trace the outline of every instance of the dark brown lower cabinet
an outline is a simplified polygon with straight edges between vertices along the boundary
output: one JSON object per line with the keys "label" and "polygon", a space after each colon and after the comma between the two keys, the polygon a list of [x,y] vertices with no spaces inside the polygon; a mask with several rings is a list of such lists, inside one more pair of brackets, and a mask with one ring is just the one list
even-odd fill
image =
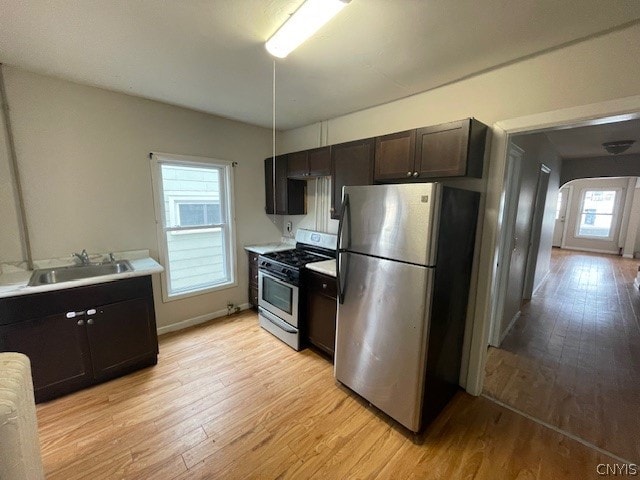
{"label": "dark brown lower cabinet", "polygon": [[0,299],[0,351],[13,351],[27,354],[31,363],[36,401],[41,402],[119,376],[137,369],[157,363],[158,345],[150,275],[146,276],[89,286]]}
{"label": "dark brown lower cabinet", "polygon": [[335,278],[311,271],[307,271],[305,285],[307,285],[306,308],[306,329],[308,342],[332,357],[334,356],[335,346],[336,314],[337,307],[336,280]]}
{"label": "dark brown lower cabinet", "polygon": [[87,332],[94,379],[112,378],[138,362],[157,354],[157,340],[154,321],[152,325],[149,304],[145,298],[139,298],[104,306],[96,308],[96,314],[87,319]]}
{"label": "dark brown lower cabinet", "polygon": [[248,273],[249,277],[248,282],[249,287],[248,291],[249,299],[249,303],[253,309],[258,309],[258,260],[259,254],[254,252],[248,251]]}
{"label": "dark brown lower cabinet", "polygon": [[30,358],[36,401],[52,398],[62,393],[79,389],[92,383],[92,368],[84,325],[79,327],[77,318],[67,318],[65,313],[53,315],[0,326],[0,351],[21,352]]}

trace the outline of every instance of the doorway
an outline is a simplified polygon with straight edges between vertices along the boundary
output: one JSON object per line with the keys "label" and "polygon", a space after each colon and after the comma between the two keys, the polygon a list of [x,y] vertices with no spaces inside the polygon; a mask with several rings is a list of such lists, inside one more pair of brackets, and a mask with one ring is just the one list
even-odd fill
{"label": "doorway", "polygon": [[[500,348],[489,349],[484,394],[518,411],[623,461],[634,461],[640,458],[640,420],[637,416],[640,406],[640,347],[640,293],[633,283],[640,262],[619,258],[620,249],[638,229],[640,222],[620,221],[633,208],[636,184],[636,178],[610,178],[625,175],[640,176],[640,152],[631,152],[625,157],[610,157],[599,152],[594,158],[566,157],[558,147],[557,136],[540,130],[532,134],[520,134],[532,139],[543,134],[548,142],[537,149],[540,155],[530,156],[531,145],[519,140],[524,152],[518,205],[513,218],[504,220],[504,228],[514,232],[512,241],[501,243],[502,254],[508,247],[511,263],[514,258],[515,239],[526,218],[530,223],[525,272],[521,274],[522,292],[518,283],[509,284],[513,271],[501,278],[507,284],[502,321],[506,328]],[[550,158],[550,149],[556,152],[560,173],[554,176],[554,168],[542,169],[541,157]],[[555,245],[595,250],[595,242],[600,242],[600,250],[615,255],[551,249]],[[525,172],[532,169],[526,160],[533,161],[537,170],[535,189],[528,186]],[[577,180],[596,173],[608,177],[600,180]],[[509,321],[510,308],[518,308],[515,318]],[[565,185],[566,175],[574,175],[573,182]],[[524,214],[527,204],[532,213],[528,217]],[[582,243],[583,248],[573,242],[574,237]],[[513,185],[506,184],[505,191],[509,192]],[[529,295],[530,303],[521,303]],[[581,168],[573,168],[582,161]]]}

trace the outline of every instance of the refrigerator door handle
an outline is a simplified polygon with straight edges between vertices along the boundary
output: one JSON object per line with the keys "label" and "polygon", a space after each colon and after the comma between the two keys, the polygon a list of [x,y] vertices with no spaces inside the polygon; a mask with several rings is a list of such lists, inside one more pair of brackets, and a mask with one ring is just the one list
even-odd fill
{"label": "refrigerator door handle", "polygon": [[349,207],[349,195],[345,193],[341,207],[340,217],[337,235],[336,262],[336,275],[338,300],[341,305],[344,300],[344,291],[342,287],[340,268],[340,254],[343,250],[342,245],[342,237],[343,227],[345,220],[345,216]]}
{"label": "refrigerator door handle", "polygon": [[340,209],[340,217],[337,234],[337,251],[343,250],[342,243],[342,235],[345,218],[345,214],[348,209],[349,205],[349,194],[345,193]]}

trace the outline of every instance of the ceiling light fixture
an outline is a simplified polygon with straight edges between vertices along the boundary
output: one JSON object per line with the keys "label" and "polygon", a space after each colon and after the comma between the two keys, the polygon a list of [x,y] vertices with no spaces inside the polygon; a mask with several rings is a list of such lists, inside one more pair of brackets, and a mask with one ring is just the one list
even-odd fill
{"label": "ceiling light fixture", "polygon": [[266,49],[272,55],[279,58],[284,58],[292,51],[310,37],[332,18],[348,4],[350,0],[306,0],[287,20],[265,44]]}
{"label": "ceiling light fixture", "polygon": [[632,140],[622,140],[618,141],[605,142],[602,145],[608,153],[616,155],[624,152],[628,150],[632,145],[636,141]]}

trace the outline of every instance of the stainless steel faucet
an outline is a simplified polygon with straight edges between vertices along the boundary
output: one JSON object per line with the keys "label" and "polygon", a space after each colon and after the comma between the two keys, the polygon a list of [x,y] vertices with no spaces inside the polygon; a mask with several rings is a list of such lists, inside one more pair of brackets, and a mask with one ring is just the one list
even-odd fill
{"label": "stainless steel faucet", "polygon": [[86,250],[84,248],[80,254],[73,252],[73,256],[78,258],[80,261],[82,265],[89,265],[90,261],[89,256]]}

